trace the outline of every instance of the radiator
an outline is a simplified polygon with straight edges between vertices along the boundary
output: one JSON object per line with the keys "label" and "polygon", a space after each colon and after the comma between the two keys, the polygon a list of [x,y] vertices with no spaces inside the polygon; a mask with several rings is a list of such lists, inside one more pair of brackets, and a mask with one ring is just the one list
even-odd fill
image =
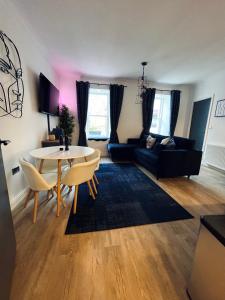
{"label": "radiator", "polygon": [[225,146],[219,145],[208,144],[206,147],[206,149],[204,157],[204,163],[209,164],[207,165],[212,166],[222,170],[225,171]]}

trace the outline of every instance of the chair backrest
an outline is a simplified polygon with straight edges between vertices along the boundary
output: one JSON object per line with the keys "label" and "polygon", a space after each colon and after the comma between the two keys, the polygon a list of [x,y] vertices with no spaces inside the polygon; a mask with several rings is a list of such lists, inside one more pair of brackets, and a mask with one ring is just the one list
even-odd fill
{"label": "chair backrest", "polygon": [[101,151],[99,149],[95,149],[94,153],[86,157],[86,161],[90,161],[96,158],[100,159],[99,160],[98,163],[96,167],[96,169],[99,169],[100,160],[101,156]]}
{"label": "chair backrest", "polygon": [[35,167],[30,163],[24,159],[20,159],[20,163],[24,173],[29,186],[32,190],[37,191],[47,190],[49,189],[49,185]]}
{"label": "chair backrest", "polygon": [[99,160],[98,156],[97,158],[94,159],[87,162],[86,162],[75,164],[70,168],[62,179],[62,183],[69,186],[78,185],[82,183],[86,182],[92,179],[95,170]]}

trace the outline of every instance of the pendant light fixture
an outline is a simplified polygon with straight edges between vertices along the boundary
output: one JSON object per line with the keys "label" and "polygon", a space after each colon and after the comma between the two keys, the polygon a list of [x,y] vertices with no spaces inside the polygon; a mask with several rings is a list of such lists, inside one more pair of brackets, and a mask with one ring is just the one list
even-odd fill
{"label": "pendant light fixture", "polygon": [[149,82],[148,82],[146,77],[145,76],[145,67],[147,66],[148,62],[143,62],[141,63],[142,67],[142,76],[138,78],[137,90],[136,103],[138,104],[142,103],[142,96],[145,91],[147,88],[149,84]]}

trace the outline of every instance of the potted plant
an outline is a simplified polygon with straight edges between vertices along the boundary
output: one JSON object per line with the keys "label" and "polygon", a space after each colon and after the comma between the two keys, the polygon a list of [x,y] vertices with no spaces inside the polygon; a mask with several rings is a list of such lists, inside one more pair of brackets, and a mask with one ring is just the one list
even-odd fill
{"label": "potted plant", "polygon": [[73,131],[75,124],[75,119],[74,117],[67,106],[66,105],[62,105],[59,110],[59,127],[63,129],[64,133],[64,135],[68,137],[71,143]]}

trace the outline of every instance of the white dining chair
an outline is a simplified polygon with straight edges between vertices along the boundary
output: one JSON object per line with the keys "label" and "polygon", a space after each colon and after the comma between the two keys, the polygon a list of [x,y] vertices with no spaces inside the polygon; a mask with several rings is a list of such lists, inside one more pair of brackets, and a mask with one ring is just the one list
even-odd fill
{"label": "white dining chair", "polygon": [[56,174],[52,173],[46,174],[40,174],[33,164],[23,159],[20,159],[20,163],[26,179],[28,183],[29,187],[29,192],[25,200],[24,208],[25,207],[26,207],[29,200],[32,194],[34,195],[34,202],[33,219],[33,223],[36,223],[37,217],[37,212],[39,197],[39,192],[44,191],[48,191],[48,195],[47,197],[49,200],[49,196],[50,190],[52,193],[52,197],[53,195],[53,190],[55,189],[57,181],[57,177]]}
{"label": "white dining chair", "polygon": [[73,209],[74,214],[76,213],[77,201],[79,185],[83,183],[87,183],[89,190],[90,194],[95,201],[95,196],[91,186],[90,182],[93,177],[93,175],[98,163],[99,158],[95,158],[95,159],[85,162],[72,165],[71,167],[63,177],[61,181],[63,185],[63,186],[67,186],[70,188],[74,186],[75,188],[74,194]]}
{"label": "white dining chair", "polygon": [[[98,158],[98,163],[95,170],[96,171],[99,170],[100,161],[101,157],[101,151],[99,149],[95,149],[94,153],[90,155],[85,157],[86,162],[87,161],[94,160],[92,159]],[[97,195],[97,189],[95,183],[96,181],[96,184],[99,184],[99,182],[97,177],[94,171],[93,179],[92,177],[92,182],[94,189]]]}
{"label": "white dining chair", "polygon": [[[58,171],[58,164],[57,160],[43,160],[37,159],[36,162],[36,167],[39,171],[42,174],[53,173],[57,173]],[[62,160],[62,171],[66,171],[70,166],[69,162],[66,160]]]}

